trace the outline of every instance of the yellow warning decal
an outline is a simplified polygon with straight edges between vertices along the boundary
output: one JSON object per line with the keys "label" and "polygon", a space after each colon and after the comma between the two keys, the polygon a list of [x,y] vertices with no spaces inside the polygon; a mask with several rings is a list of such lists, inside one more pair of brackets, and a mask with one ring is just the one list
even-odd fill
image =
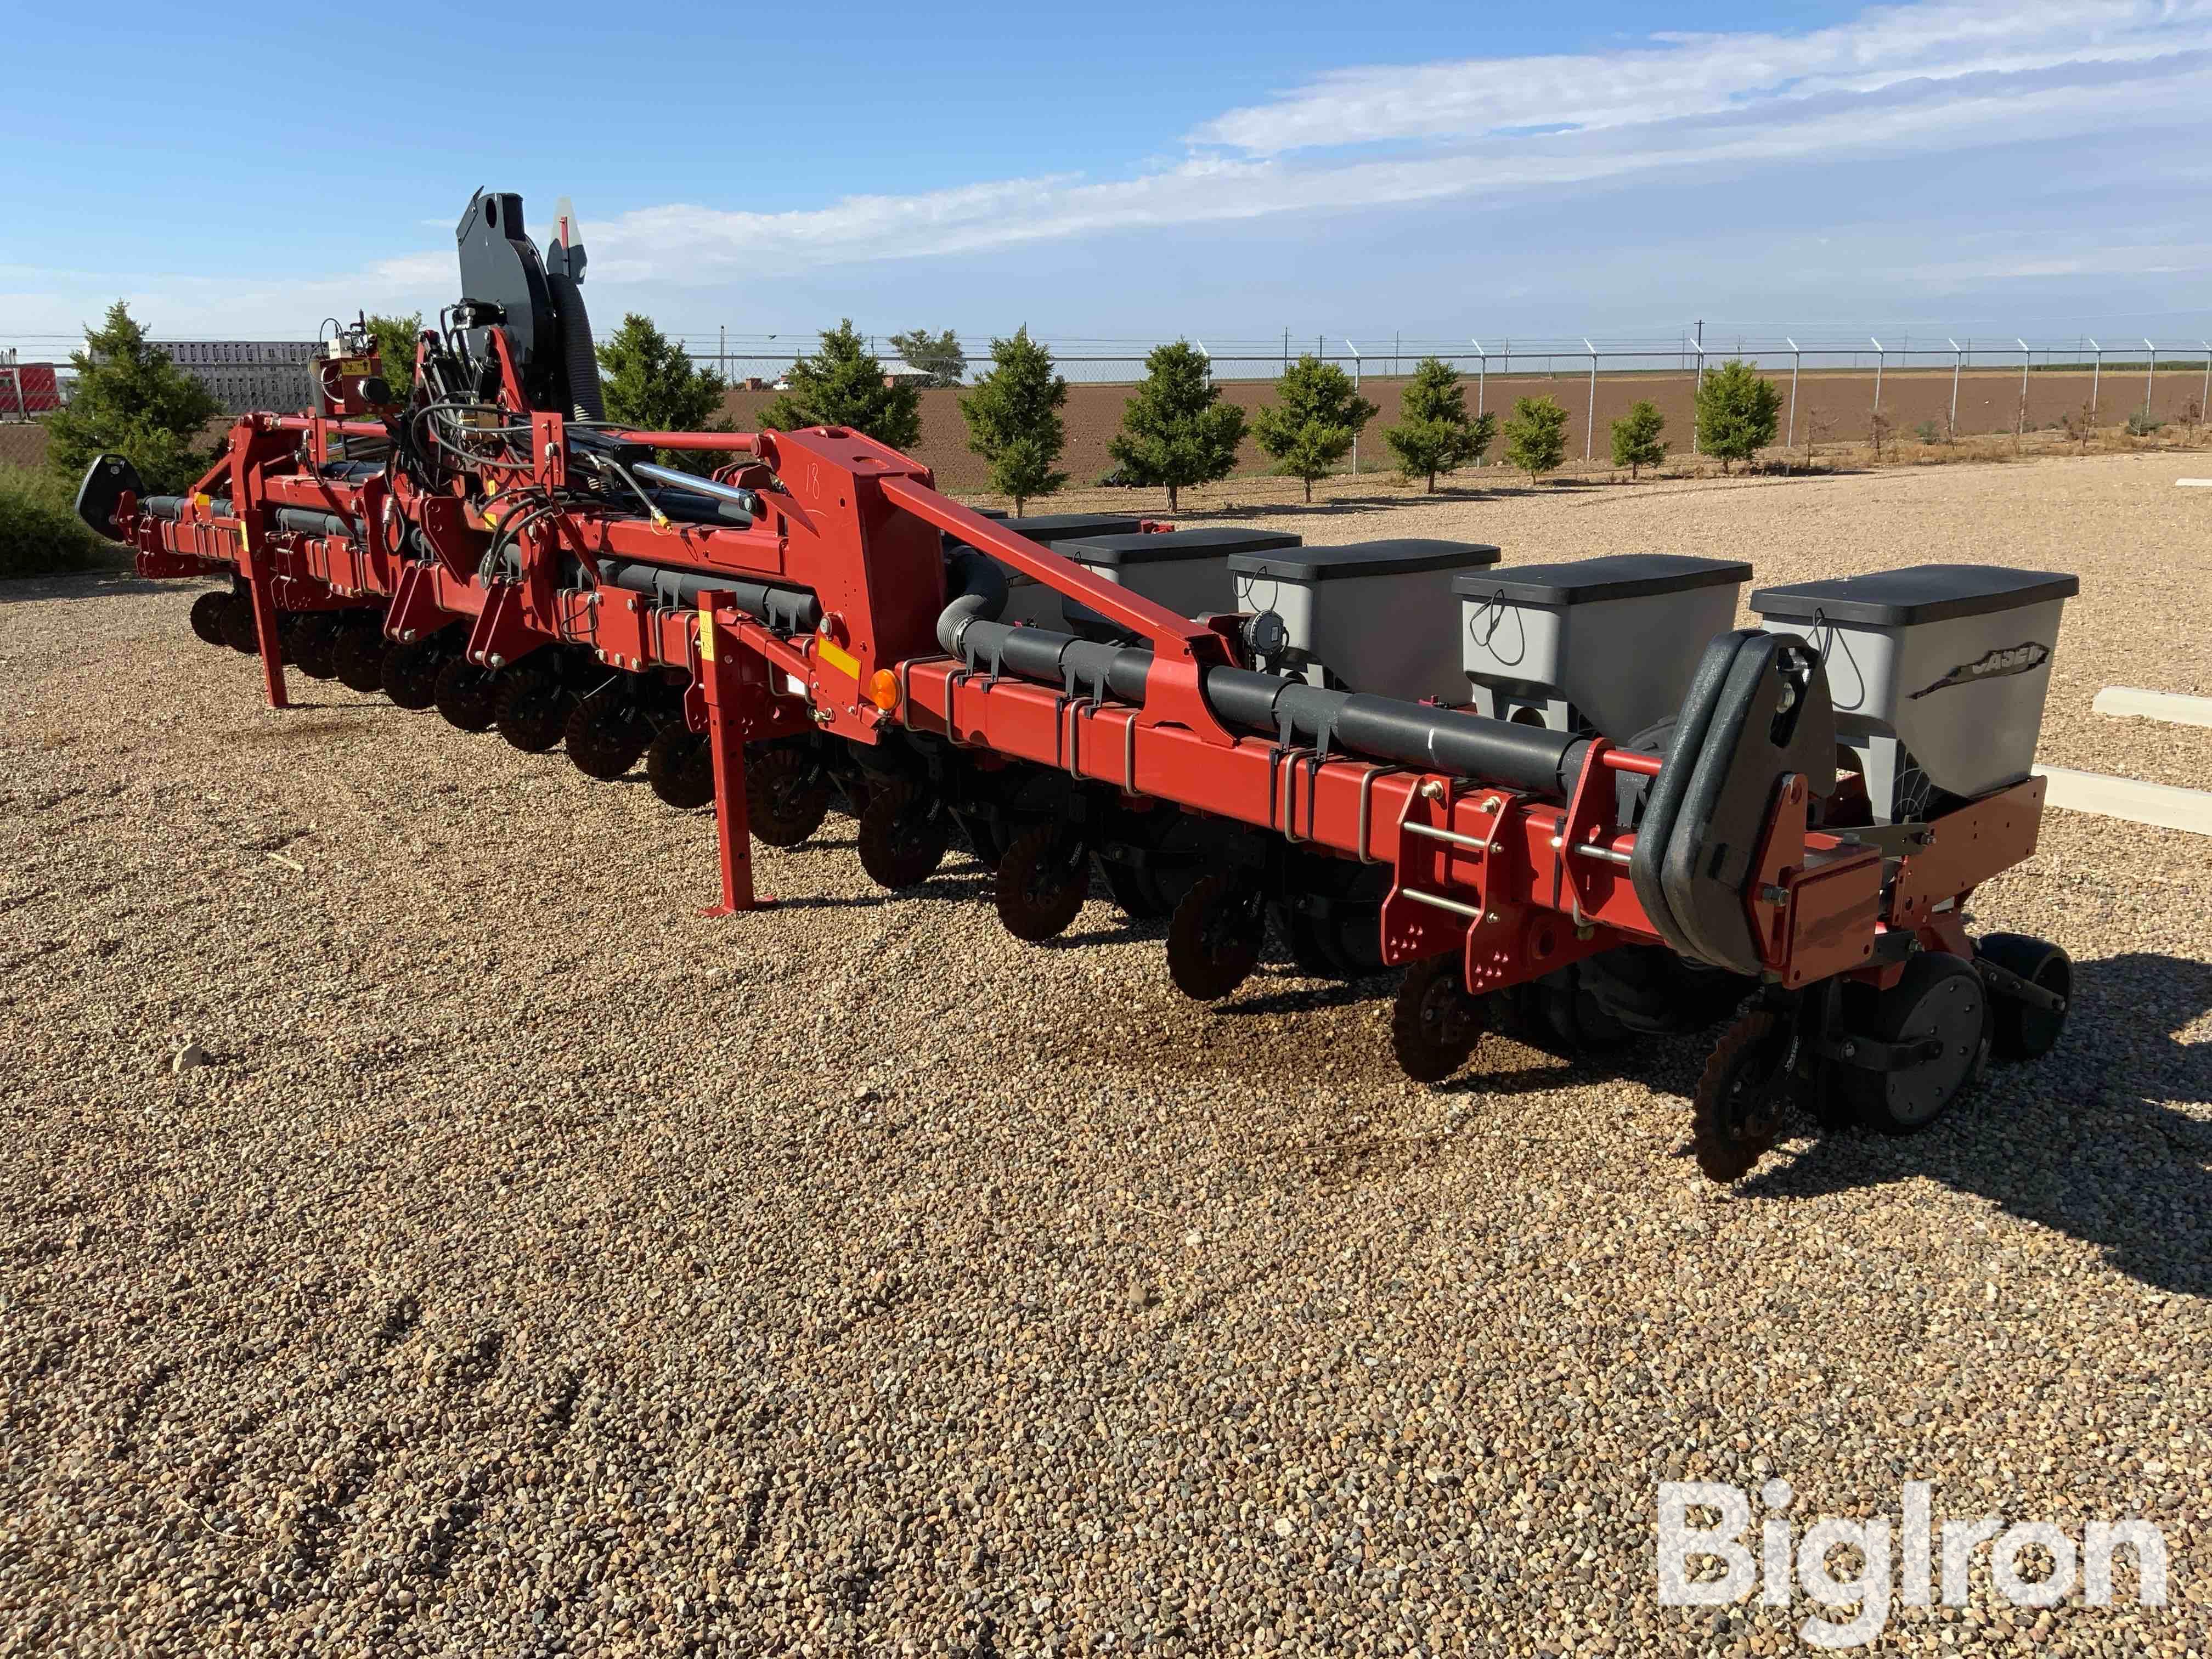
{"label": "yellow warning decal", "polygon": [[817,658],[836,667],[858,683],[860,664],[857,659],[826,637],[816,635]]}
{"label": "yellow warning decal", "polygon": [[702,594],[700,598],[698,630],[700,654],[702,662],[711,663],[715,660],[714,625],[712,595]]}

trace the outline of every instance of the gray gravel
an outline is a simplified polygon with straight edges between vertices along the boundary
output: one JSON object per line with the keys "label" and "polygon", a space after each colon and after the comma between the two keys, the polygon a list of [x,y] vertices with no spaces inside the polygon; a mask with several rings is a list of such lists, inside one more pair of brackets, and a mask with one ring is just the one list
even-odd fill
{"label": "gray gravel", "polygon": [[[1057,948],[1008,939],[959,864],[914,898],[868,888],[834,818],[818,846],[759,859],[776,910],[716,921],[708,817],[312,682],[289,715],[259,709],[252,664],[189,640],[184,587],[76,579],[0,595],[0,951],[7,1160],[0,1244],[0,1653],[1353,1652],[1784,1653],[1809,1608],[1660,1609],[1651,1573],[1653,1483],[1676,1475],[1792,1481],[1801,1516],[1893,1510],[1901,1479],[1936,1480],[1938,1515],[2152,1516],[2173,1550],[2173,1605],[2012,1611],[1980,1583],[1967,1610],[1899,1611],[1889,1639],[1905,1651],[2203,1652],[2212,1620],[2212,909],[2204,840],[2054,813],[2036,859],[1984,892],[1979,921],[2048,933],[2081,963],[2081,1006],[2064,1048],[2040,1068],[2001,1071],[1935,1133],[1908,1141],[1801,1138],[1732,1194],[1708,1188],[1683,1154],[1696,1042],[1653,1044],[1625,1078],[1497,1042],[1482,1073],[1432,1092],[1396,1078],[1376,987],[1321,986],[1278,963],[1215,1010],[1172,992],[1155,932],[1095,901]],[[1652,496],[1646,546],[1672,514],[1800,514],[1786,489]],[[1812,486],[1865,491],[1857,537],[1919,477]],[[1636,543],[1588,512],[1592,553]]]}

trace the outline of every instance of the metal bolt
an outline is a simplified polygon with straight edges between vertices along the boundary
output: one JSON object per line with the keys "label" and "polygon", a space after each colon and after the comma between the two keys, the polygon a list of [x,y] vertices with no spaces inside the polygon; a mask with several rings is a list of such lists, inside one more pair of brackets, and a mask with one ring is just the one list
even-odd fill
{"label": "metal bolt", "polygon": [[1425,781],[1419,787],[1419,793],[1423,799],[1432,800],[1439,799],[1444,793],[1444,787],[1439,780],[1431,779]]}
{"label": "metal bolt", "polygon": [[1848,1060],[1855,1057],[1857,1052],[1856,1043],[1847,1041],[1842,1045],[1840,1052],[1843,1057]]}
{"label": "metal bolt", "polygon": [[1481,804],[1480,810],[1486,814],[1496,814],[1501,810],[1501,802],[1494,797],[1485,799]]}
{"label": "metal bolt", "polygon": [[506,660],[503,656],[498,653],[491,653],[487,659],[490,666],[495,670],[503,669]]}

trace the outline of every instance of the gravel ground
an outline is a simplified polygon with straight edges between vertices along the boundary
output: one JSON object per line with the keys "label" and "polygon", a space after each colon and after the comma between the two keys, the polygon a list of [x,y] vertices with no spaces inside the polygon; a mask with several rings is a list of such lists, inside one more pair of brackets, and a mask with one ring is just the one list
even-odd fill
{"label": "gravel ground", "polygon": [[[1384,986],[1322,986],[1277,963],[1215,1009],[1174,994],[1152,930],[1095,901],[1055,948],[1008,939],[957,863],[917,897],[868,888],[843,824],[757,866],[777,909],[716,921],[707,818],[328,685],[296,682],[310,708],[261,710],[252,664],[188,638],[185,588],[76,578],[0,596],[0,925],[8,1159],[0,1249],[0,1653],[1785,1653],[1809,1607],[1661,1609],[1652,1578],[1655,1482],[1788,1477],[1799,1516],[1895,1511],[1901,1480],[1934,1480],[1938,1516],[2152,1516],[2172,1552],[2169,1607],[2012,1610],[1979,1575],[1967,1608],[1898,1611],[1888,1640],[1905,1651],[2204,1652],[2212,1617],[2212,886],[2203,839],[2053,813],[2035,859],[1984,890],[1978,921],[2054,936],[2081,963],[2069,1038],[2040,1067],[1999,1071],[1936,1131],[1907,1141],[1801,1138],[1732,1194],[1703,1183],[1684,1153],[1696,1041],[1651,1044],[1625,1078],[1494,1040],[1481,1073],[1433,1091],[1403,1083],[1386,1059]],[[2092,593],[2069,617],[2055,758],[2136,771],[2086,714],[2103,649],[2120,682],[2203,690],[2192,609],[2127,623],[2089,562],[2156,589],[2147,563],[2203,556],[2147,465],[2100,463],[1438,506],[1515,554],[1759,544],[1762,574],[1823,568],[1820,539],[1891,540],[1893,561],[1977,546],[2081,569]],[[2079,513],[2069,532],[1984,532],[1992,493],[2030,488]],[[211,1062],[172,1075],[188,1040]]]}

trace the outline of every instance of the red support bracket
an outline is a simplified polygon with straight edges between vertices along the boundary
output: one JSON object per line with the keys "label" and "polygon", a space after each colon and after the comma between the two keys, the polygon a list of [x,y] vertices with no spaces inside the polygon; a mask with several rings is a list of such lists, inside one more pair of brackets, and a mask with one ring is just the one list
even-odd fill
{"label": "red support bracket", "polygon": [[506,667],[546,642],[546,636],[531,625],[526,617],[523,590],[518,583],[501,582],[489,585],[483,607],[471,625],[465,656],[469,661],[495,670]]}
{"label": "red support bracket", "polygon": [[715,817],[721,888],[720,903],[702,912],[703,915],[725,915],[765,907],[773,902],[757,896],[753,885],[744,754],[746,705],[750,695],[742,673],[745,654],[734,632],[726,629],[710,594],[702,596],[698,616],[699,653],[714,780]]}

